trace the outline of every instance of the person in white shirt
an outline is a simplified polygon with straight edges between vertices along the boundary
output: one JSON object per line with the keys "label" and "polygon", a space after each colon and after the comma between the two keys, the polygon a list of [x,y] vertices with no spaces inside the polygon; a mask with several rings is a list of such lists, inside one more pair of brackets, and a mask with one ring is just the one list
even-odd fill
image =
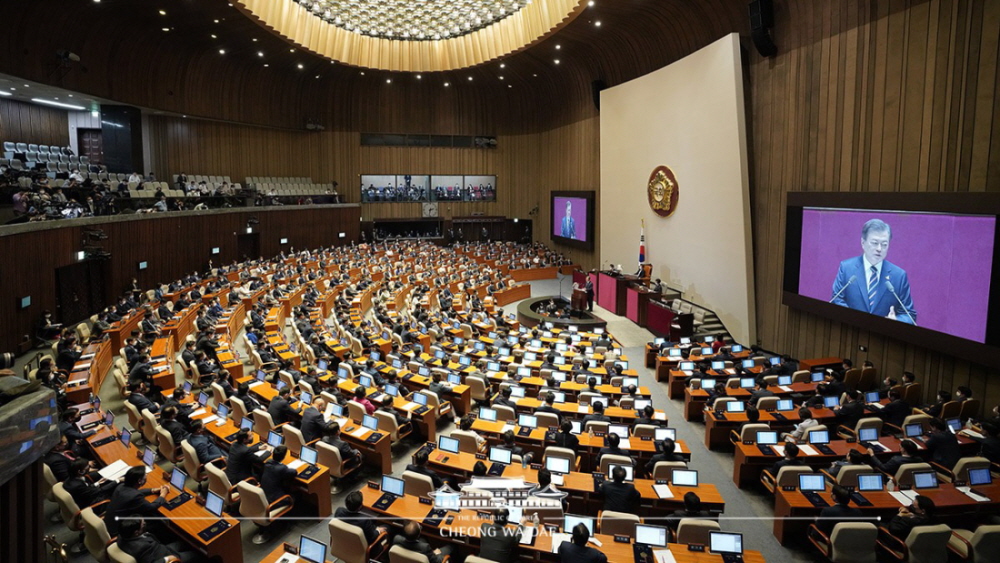
{"label": "person in white shirt", "polygon": [[812,413],[810,409],[806,407],[799,408],[800,423],[796,425],[793,431],[785,434],[784,439],[787,441],[794,442],[800,440],[804,436],[806,431],[811,427],[820,425],[812,416]]}
{"label": "person in white shirt", "polygon": [[74,180],[78,182],[83,182],[84,178],[78,169],[74,169],[72,173],[70,174],[69,178],[70,180]]}
{"label": "person in white shirt", "polygon": [[138,184],[143,182],[144,180],[142,176],[136,172],[134,172],[129,176],[128,183],[134,183]]}

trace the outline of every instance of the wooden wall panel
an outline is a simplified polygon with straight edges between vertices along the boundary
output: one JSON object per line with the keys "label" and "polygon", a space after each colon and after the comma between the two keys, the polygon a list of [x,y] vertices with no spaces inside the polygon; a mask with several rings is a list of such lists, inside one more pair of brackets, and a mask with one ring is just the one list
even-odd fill
{"label": "wooden wall panel", "polygon": [[[1000,3],[952,0],[860,2],[777,0],[775,35],[780,55],[767,61],[753,53],[750,66],[753,159],[752,182],[758,333],[762,345],[767,349],[787,351],[801,358],[834,355],[871,360],[884,372],[896,376],[906,369],[915,372],[930,397],[938,389],[951,389],[966,384],[991,407],[1000,403],[1000,374],[969,362],[781,306],[785,195],[788,191],[930,191],[955,193],[1000,190],[1000,124],[997,65],[1000,32]],[[868,354],[858,352],[858,345],[868,346]]]}
{"label": "wooden wall panel", "polygon": [[[108,237],[101,245],[113,255],[107,262],[106,297],[113,297],[128,288],[134,277],[144,289],[175,279],[185,272],[205,271],[211,258],[216,265],[237,260],[237,235],[245,232],[248,219],[254,217],[260,222],[253,229],[260,234],[260,250],[263,257],[271,257],[283,250],[347,244],[359,238],[359,207],[317,207],[303,208],[238,209],[230,212],[170,214],[152,217],[122,216],[108,220],[96,219],[88,222],[88,227],[99,227]],[[43,310],[56,311],[56,269],[75,262],[75,252],[82,249],[83,225],[61,227],[54,223],[53,228],[17,234],[0,233],[0,256],[23,256],[30,252],[32,261],[5,270],[3,277],[3,298],[0,302],[0,350],[13,350],[24,335],[30,335]],[[27,309],[19,309],[20,298],[31,295],[32,305]],[[148,262],[148,269],[139,272],[137,264],[142,261]],[[212,247],[220,247],[220,255],[211,256]],[[289,238],[288,245],[280,245],[280,238]]]}
{"label": "wooden wall panel", "polygon": [[67,112],[62,110],[38,105],[9,100],[0,99],[0,141],[5,141],[64,146],[69,145],[68,122]]}

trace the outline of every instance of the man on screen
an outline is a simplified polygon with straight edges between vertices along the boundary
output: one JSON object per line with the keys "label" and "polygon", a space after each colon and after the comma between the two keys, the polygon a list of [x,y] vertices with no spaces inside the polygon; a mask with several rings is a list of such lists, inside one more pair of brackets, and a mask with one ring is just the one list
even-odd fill
{"label": "man on screen", "polygon": [[565,215],[562,220],[561,229],[561,236],[573,239],[576,239],[575,222],[574,218],[572,216],[572,202],[567,200],[565,210]]}
{"label": "man on screen", "polygon": [[911,298],[909,284],[906,271],[885,260],[891,238],[891,227],[880,219],[872,219],[863,224],[861,241],[863,255],[842,261],[832,288],[832,303],[910,324],[916,324],[916,311]]}

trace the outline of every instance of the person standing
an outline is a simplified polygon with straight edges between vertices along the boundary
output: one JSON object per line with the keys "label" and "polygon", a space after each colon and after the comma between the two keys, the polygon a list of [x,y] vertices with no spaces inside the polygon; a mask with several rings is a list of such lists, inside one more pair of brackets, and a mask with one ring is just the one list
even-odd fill
{"label": "person standing", "polygon": [[594,285],[592,279],[588,276],[585,286],[586,298],[587,296],[588,310],[589,312],[593,312],[594,294],[595,296]]}

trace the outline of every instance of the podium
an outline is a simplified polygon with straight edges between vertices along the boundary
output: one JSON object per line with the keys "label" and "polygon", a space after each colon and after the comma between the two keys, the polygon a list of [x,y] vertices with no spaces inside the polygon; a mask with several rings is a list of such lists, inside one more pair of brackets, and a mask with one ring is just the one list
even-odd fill
{"label": "podium", "polygon": [[574,289],[571,298],[571,308],[575,310],[585,310],[588,308],[587,295],[585,289]]}
{"label": "podium", "polygon": [[597,296],[597,301],[600,306],[617,315],[625,316],[626,306],[626,292],[629,282],[625,277],[613,276],[602,271],[599,275],[599,280]]}

